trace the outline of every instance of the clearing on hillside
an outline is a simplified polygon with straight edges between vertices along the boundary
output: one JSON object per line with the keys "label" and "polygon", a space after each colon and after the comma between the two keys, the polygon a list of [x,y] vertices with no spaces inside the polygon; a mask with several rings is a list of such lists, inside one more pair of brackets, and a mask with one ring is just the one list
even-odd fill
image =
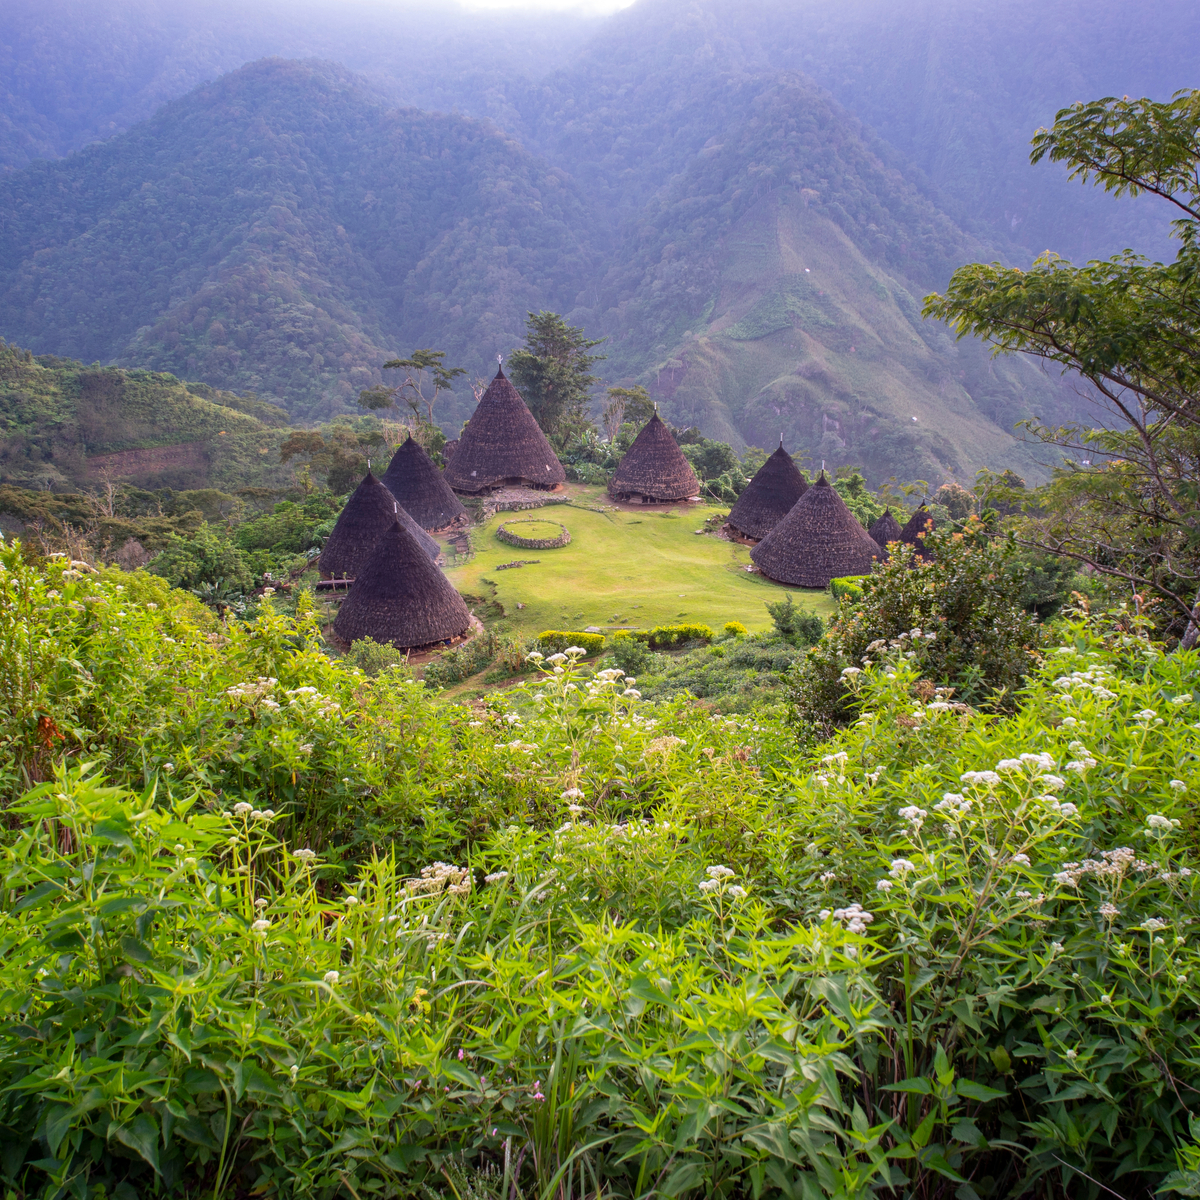
{"label": "clearing on hillside", "polygon": [[[532,635],[548,629],[582,630],[590,624],[609,631],[620,627],[641,628],[682,621],[705,623],[718,630],[729,620],[738,620],[754,631],[772,625],[764,604],[791,593],[801,608],[828,617],[834,605],[826,592],[785,588],[748,571],[748,547],[697,533],[706,518],[726,508],[695,503],[667,511],[597,511],[579,506],[556,506],[548,511],[569,526],[571,544],[542,554],[538,563],[497,572],[496,567],[513,560],[514,551],[494,537],[496,527],[514,514],[501,513],[471,532],[479,553],[469,562],[445,571],[452,584],[464,595],[495,598],[515,630]],[[598,501],[599,489],[577,489],[580,504]]]}

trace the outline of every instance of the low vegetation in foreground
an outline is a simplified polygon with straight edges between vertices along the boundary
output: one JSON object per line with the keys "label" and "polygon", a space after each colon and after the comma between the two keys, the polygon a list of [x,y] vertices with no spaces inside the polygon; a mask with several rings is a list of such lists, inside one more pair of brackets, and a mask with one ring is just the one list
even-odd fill
{"label": "low vegetation in foreground", "polygon": [[7,817],[0,973],[0,1170],[11,1195],[549,1196],[1099,1196],[1101,1179],[1129,1197],[1200,1186],[1190,1098],[1199,1086],[1194,795],[1200,722],[1195,652],[1166,654],[1129,615],[1064,617],[1037,652],[1011,712],[965,704],[922,673],[915,628],[874,648],[870,665],[843,669],[853,720],[810,754],[771,712],[719,718],[687,701],[651,703],[618,668],[582,668],[573,652],[541,659],[536,680],[475,707],[447,703],[395,667],[370,675],[324,655],[310,610],[220,625],[196,600],[147,575],[26,562],[19,543],[0,550],[3,755]]}

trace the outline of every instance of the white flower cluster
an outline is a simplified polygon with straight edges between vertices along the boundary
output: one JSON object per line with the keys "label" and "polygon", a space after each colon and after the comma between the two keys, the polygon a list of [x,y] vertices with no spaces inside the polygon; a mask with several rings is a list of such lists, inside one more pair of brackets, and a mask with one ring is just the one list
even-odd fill
{"label": "white flower cluster", "polygon": [[1000,784],[1002,778],[994,771],[970,771],[963,773],[959,778],[964,785],[990,789]]}
{"label": "white flower cluster", "polygon": [[244,702],[252,706],[258,704],[276,710],[281,706],[270,697],[279,681],[272,677],[258,677],[255,683],[246,682],[229,687],[225,693],[232,703]]}
{"label": "white flower cluster", "polygon": [[1053,681],[1053,685],[1064,693],[1064,698],[1074,698],[1075,693],[1090,693],[1095,699],[1104,701],[1116,699],[1116,694],[1104,686],[1110,677],[1107,668],[1100,665],[1095,665],[1084,671],[1075,671],[1068,675],[1060,676]]}
{"label": "white flower cluster", "polygon": [[844,923],[848,932],[859,934],[865,934],[867,925],[874,920],[874,916],[871,912],[864,910],[860,903],[854,903],[847,907],[834,910],[821,910],[819,916],[822,921],[827,920],[831,916],[836,920]]}
{"label": "white flower cluster", "polygon": [[727,885],[726,881],[734,877],[737,873],[724,865],[715,865],[706,868],[706,879],[702,880],[698,885],[700,891],[706,893],[718,892],[736,899],[743,899],[747,894],[746,889],[740,885]]}
{"label": "white flower cluster", "polygon": [[439,861],[422,869],[420,877],[407,880],[404,888],[410,895],[439,894],[444,891],[456,895],[469,894],[472,888],[473,877],[469,868],[456,866]]}
{"label": "white flower cluster", "polygon": [[1074,862],[1063,863],[1061,870],[1053,875],[1053,879],[1061,885],[1077,888],[1084,876],[1091,874],[1100,879],[1120,880],[1130,869],[1144,874],[1153,870],[1152,864],[1139,859],[1131,848],[1121,847],[1114,850],[1103,852],[1100,859],[1085,859],[1082,863]]}
{"label": "white flower cluster", "polygon": [[304,686],[289,690],[285,693],[289,700],[289,706],[301,710],[306,710],[310,707],[314,708],[320,717],[332,717],[340,713],[340,705],[332,699],[321,694],[316,687]]}
{"label": "white flower cluster", "polygon": [[1147,828],[1144,832],[1148,836],[1166,836],[1181,827],[1181,820],[1169,818],[1162,814],[1155,813],[1149,815],[1147,819]]}
{"label": "white flower cluster", "polygon": [[258,810],[248,803],[243,801],[234,805],[232,811],[235,816],[246,817],[256,821],[269,821],[275,818],[276,814],[273,809]]}
{"label": "white flower cluster", "polygon": [[934,810],[942,814],[949,820],[959,819],[967,814],[972,806],[972,801],[959,793],[945,792],[942,799],[934,805]]}
{"label": "white flower cluster", "polygon": [[897,858],[892,861],[889,868],[889,875],[894,879],[903,879],[908,873],[916,871],[916,866],[912,861],[905,858]]}
{"label": "white flower cluster", "polygon": [[667,735],[652,740],[646,745],[642,756],[644,760],[656,757],[666,758],[677,748],[686,744],[685,740],[673,735]]}

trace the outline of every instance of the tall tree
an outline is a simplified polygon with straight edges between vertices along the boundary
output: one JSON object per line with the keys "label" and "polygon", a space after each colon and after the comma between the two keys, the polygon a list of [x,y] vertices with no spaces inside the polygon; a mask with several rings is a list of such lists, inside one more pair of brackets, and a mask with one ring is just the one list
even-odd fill
{"label": "tall tree", "polygon": [[588,339],[582,328],[569,326],[556,312],[528,313],[524,347],[513,352],[509,361],[509,374],[544,433],[559,450],[573,438],[595,428],[588,414],[591,389],[599,383],[591,368],[605,356],[588,353],[605,339]]}
{"label": "tall tree", "polygon": [[927,297],[924,314],[948,320],[961,336],[979,335],[1005,354],[1020,351],[1041,357],[1083,378],[1100,417],[1095,426],[1048,427],[1027,422],[1034,435],[1062,450],[1065,459],[1048,486],[1033,493],[1027,506],[1038,513],[1018,535],[1026,542],[1076,560],[1158,598],[1172,610],[1185,647],[1195,643],[1200,629],[1200,298],[1200,91],[1188,90],[1165,102],[1108,98],[1059,111],[1052,129],[1036,132],[1031,159],[1066,163],[1073,177],[1119,196],[1157,195],[1176,208],[1174,231],[1182,244],[1174,261],[1163,265],[1129,251],[1079,268],[1048,252],[1026,270],[976,263],[956,270],[945,295]]}

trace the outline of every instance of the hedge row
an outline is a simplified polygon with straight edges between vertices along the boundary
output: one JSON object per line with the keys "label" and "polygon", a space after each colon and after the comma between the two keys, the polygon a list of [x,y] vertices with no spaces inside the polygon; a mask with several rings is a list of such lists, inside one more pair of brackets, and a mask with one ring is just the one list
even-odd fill
{"label": "hedge row", "polygon": [[846,576],[831,578],[829,586],[833,597],[837,602],[844,598],[856,601],[862,599],[861,581],[868,576]]}
{"label": "hedge row", "polygon": [[601,653],[605,645],[605,638],[603,634],[580,632],[552,631],[542,632],[538,637],[539,650],[545,653],[562,652],[573,646],[584,648],[586,658]]}

